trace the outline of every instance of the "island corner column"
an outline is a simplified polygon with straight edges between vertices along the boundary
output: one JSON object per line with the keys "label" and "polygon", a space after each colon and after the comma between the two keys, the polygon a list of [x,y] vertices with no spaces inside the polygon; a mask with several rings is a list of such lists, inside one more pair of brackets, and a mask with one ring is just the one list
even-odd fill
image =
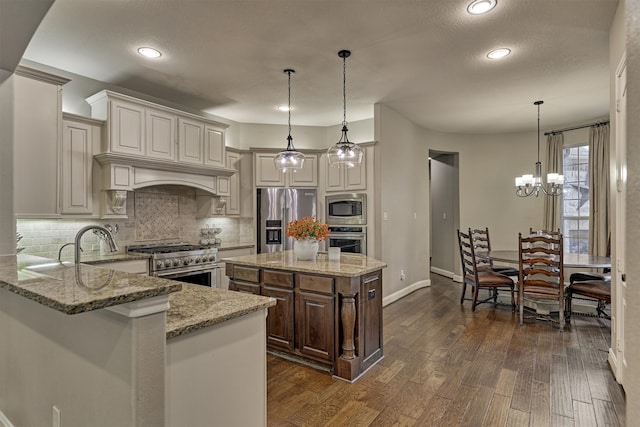
{"label": "island corner column", "polygon": [[336,362],[334,376],[351,381],[355,380],[360,374],[360,356],[356,351],[356,334],[358,323],[361,317],[357,312],[359,305],[357,302],[360,285],[360,277],[339,277],[336,281],[338,296],[341,301],[338,305],[340,311],[339,315],[341,332],[343,338],[339,348],[340,348],[339,356]]}

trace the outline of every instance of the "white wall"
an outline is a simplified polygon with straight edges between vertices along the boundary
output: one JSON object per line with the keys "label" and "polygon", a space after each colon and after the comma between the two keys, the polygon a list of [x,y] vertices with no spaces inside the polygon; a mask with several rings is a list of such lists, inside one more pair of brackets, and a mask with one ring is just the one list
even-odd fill
{"label": "white wall", "polygon": [[625,322],[625,352],[627,356],[628,368],[625,374],[625,385],[627,408],[626,418],[628,423],[633,424],[633,420],[640,419],[640,353],[640,330],[637,326],[640,322],[640,265],[638,261],[640,257],[640,213],[640,121],[636,118],[640,117],[640,26],[637,19],[640,14],[640,0],[626,0],[626,41],[628,94],[627,99],[627,154],[628,173],[627,178],[627,244],[626,248],[627,304],[629,308]]}

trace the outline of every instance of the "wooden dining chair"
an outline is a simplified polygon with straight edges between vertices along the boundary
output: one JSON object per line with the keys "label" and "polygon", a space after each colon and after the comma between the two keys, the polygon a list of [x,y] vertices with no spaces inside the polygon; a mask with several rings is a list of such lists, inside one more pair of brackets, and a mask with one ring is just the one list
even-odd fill
{"label": "wooden dining chair", "polygon": [[[557,236],[535,235],[524,237],[519,232],[519,306],[520,326],[524,321],[524,298],[556,301],[558,305],[558,322],[561,332],[564,328],[564,272],[563,263],[564,259],[562,234]],[[555,322],[551,316],[541,316],[536,313],[536,318],[543,317]]]}
{"label": "wooden dining chair", "polygon": [[531,226],[529,230],[529,235],[542,235],[556,237],[561,235],[562,234],[560,229],[559,227],[556,231],[550,230],[543,230],[545,229],[534,230]]}
{"label": "wooden dining chair", "polygon": [[[471,237],[471,228],[468,234],[458,230],[458,237],[463,278],[462,289],[462,294],[460,302],[462,304],[465,299],[465,295],[467,286],[471,286],[473,294],[472,299],[472,311],[474,311],[477,305],[493,300],[494,304],[497,305],[497,300],[498,290],[509,290],[511,294],[512,311],[515,312],[514,281],[506,275],[500,274],[487,269],[479,268],[474,248]],[[477,301],[480,288],[488,289],[490,293],[489,297],[481,301]]]}
{"label": "wooden dining chair", "polygon": [[[491,250],[490,236],[488,226],[483,229],[471,229],[469,231],[474,248],[475,253],[484,252],[490,252]],[[479,269],[485,269],[511,277],[516,277],[519,273],[518,269],[505,266],[495,266],[492,259],[488,257],[485,258],[477,257],[477,261]]]}

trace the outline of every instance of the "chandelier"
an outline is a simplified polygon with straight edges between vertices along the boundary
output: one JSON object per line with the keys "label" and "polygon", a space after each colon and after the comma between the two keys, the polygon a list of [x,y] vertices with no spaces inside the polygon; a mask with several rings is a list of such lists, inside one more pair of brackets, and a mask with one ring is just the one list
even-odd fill
{"label": "chandelier", "polygon": [[559,196],[563,192],[564,176],[557,173],[547,173],[547,186],[542,181],[542,164],[540,161],[540,106],[544,101],[537,101],[533,103],[538,109],[537,127],[538,149],[538,159],[535,165],[535,174],[526,174],[515,178],[516,192],[516,196],[523,197],[534,196],[538,197],[541,191],[548,196]]}
{"label": "chandelier", "polygon": [[291,133],[291,74],[296,72],[292,69],[285,69],[284,73],[288,74],[288,130],[287,145],[286,149],[278,153],[274,159],[276,169],[285,173],[291,171],[295,172],[302,169],[304,164],[305,156],[294,148]]}
{"label": "chandelier", "polygon": [[328,164],[333,167],[353,167],[361,164],[364,154],[364,150],[356,144],[349,141],[347,134],[348,131],[346,117],[346,59],[352,53],[348,50],[342,50],[338,52],[338,56],[343,59],[343,111],[342,134],[341,139],[333,146],[328,149],[327,154]]}

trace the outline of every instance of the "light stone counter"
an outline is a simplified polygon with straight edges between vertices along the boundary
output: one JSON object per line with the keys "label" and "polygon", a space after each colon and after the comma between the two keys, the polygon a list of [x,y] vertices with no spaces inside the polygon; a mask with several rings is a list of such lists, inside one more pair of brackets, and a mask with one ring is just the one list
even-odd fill
{"label": "light stone counter", "polygon": [[388,264],[364,255],[354,254],[341,254],[340,261],[329,261],[327,253],[319,253],[314,261],[301,261],[296,259],[293,251],[281,251],[283,252],[266,253],[220,259],[223,262],[229,262],[237,265],[266,268],[277,270],[304,272],[344,277],[356,277],[385,268]]}
{"label": "light stone counter", "polygon": [[171,294],[170,299],[170,308],[167,313],[167,320],[166,333],[167,339],[185,334],[214,325],[260,310],[267,308],[276,304],[276,299],[219,289],[214,289],[198,285],[183,283],[182,291]]}
{"label": "light stone counter", "polygon": [[180,290],[183,286],[180,282],[110,270],[83,264],[60,263],[51,259],[28,255],[18,255],[14,257],[5,257],[0,259],[0,287],[66,314],[76,314],[169,294]]}

